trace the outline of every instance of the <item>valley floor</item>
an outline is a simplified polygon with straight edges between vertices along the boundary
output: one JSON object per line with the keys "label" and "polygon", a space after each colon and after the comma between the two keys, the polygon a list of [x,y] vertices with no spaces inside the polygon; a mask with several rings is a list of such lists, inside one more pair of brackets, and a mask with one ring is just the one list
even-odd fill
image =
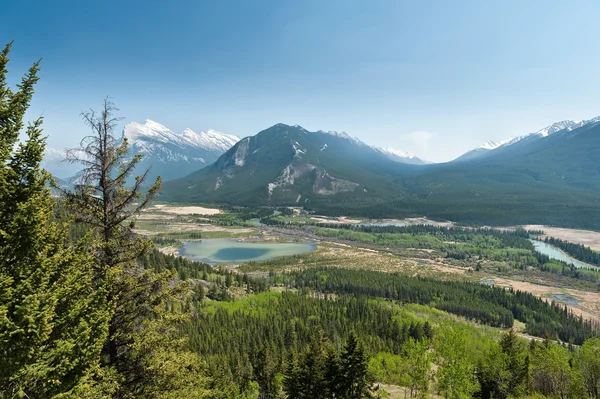
{"label": "valley floor", "polygon": [[[548,301],[555,301],[565,305],[576,314],[588,319],[600,320],[600,293],[597,284],[591,282],[530,268],[522,270],[508,266],[506,262],[491,261],[486,259],[478,260],[474,257],[462,260],[445,257],[439,249],[424,246],[409,248],[370,242],[364,242],[337,237],[324,237],[320,232],[308,227],[300,228],[296,224],[289,227],[263,225],[254,220],[247,221],[233,218],[233,214],[205,207],[192,207],[169,205],[157,205],[143,213],[138,219],[138,232],[158,239],[163,238],[171,241],[158,244],[165,253],[177,254],[177,247],[185,240],[217,238],[234,238],[257,241],[310,241],[318,243],[317,251],[309,254],[241,265],[240,270],[255,275],[266,274],[273,270],[282,271],[328,266],[401,273],[410,276],[430,277],[445,280],[458,280],[478,282],[529,292]],[[376,223],[380,225],[392,225],[400,223],[410,225],[431,224],[444,227],[452,226],[451,222],[438,223],[423,219],[366,221],[337,217],[294,215],[285,220],[339,225]],[[600,248],[600,233],[591,231],[557,228],[535,225],[526,225],[525,230],[543,230],[545,235],[587,245],[593,248]],[[449,246],[455,243],[446,241]]]}

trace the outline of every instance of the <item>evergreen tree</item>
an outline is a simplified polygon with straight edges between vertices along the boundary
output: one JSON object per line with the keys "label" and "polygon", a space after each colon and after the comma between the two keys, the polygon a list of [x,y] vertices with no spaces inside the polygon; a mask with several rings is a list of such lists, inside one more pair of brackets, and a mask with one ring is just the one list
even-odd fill
{"label": "evergreen tree", "polygon": [[510,329],[508,333],[504,334],[500,340],[500,344],[502,351],[506,356],[506,367],[509,374],[509,378],[507,382],[507,394],[509,395],[516,396],[523,392],[525,388],[524,383],[529,372],[528,365],[526,361],[527,357],[523,348],[523,344],[513,329]]}
{"label": "evergreen tree", "polygon": [[278,367],[273,354],[270,344],[267,342],[258,352],[255,359],[254,370],[255,379],[259,387],[259,399],[274,399],[278,397],[280,389],[277,379],[277,373]]}
{"label": "evergreen tree", "polygon": [[342,398],[343,380],[343,375],[341,367],[341,362],[339,353],[332,348],[330,348],[327,354],[327,357],[324,366],[324,386],[325,398],[334,399]]}
{"label": "evergreen tree", "polygon": [[93,380],[100,375],[99,363],[102,346],[106,338],[109,316],[102,291],[93,290],[92,258],[85,252],[82,242],[74,248],[66,248],[65,228],[53,222],[53,202],[48,185],[52,177],[40,167],[45,147],[45,139],[42,135],[42,118],[37,119],[26,127],[26,140],[19,144],[19,135],[24,127],[23,117],[33,96],[39,64],[35,63],[24,77],[15,93],[8,87],[6,79],[10,43],[0,54],[0,397],[13,398],[57,398],[78,397],[77,392],[84,389],[99,398],[110,393],[111,378],[104,374],[108,389],[104,391]]}
{"label": "evergreen tree", "polygon": [[351,333],[342,353],[341,370],[343,377],[341,384],[341,393],[340,397],[351,399],[355,399],[372,398],[375,390],[373,379],[368,370],[368,360],[363,347],[358,340],[355,334]]}

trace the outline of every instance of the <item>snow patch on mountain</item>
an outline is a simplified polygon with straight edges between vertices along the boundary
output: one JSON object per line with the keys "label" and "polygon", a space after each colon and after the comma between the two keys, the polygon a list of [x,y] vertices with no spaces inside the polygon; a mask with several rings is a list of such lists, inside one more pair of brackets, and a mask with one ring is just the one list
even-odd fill
{"label": "snow patch on mountain", "polygon": [[519,139],[523,137],[524,136],[519,136],[521,137],[512,137],[504,140],[498,141],[489,141],[477,147],[475,149],[491,150],[495,149],[504,145],[512,143]]}
{"label": "snow patch on mountain", "polygon": [[349,140],[356,144],[363,145],[367,145],[363,142],[362,142],[359,138],[351,136],[347,133],[346,132],[328,131],[320,130],[316,132],[318,133],[325,134],[344,139]]}
{"label": "snow patch on mountain", "polygon": [[306,149],[305,149],[297,142],[291,143],[295,153],[294,158],[295,159],[300,159],[302,155],[306,154]]}
{"label": "snow patch on mountain", "polygon": [[401,158],[413,159],[417,158],[416,156],[408,152],[403,151],[391,148],[375,148],[379,151],[387,155],[390,155]]}
{"label": "snow patch on mountain", "polygon": [[425,161],[411,153],[404,151],[399,150],[392,148],[385,148],[373,146],[371,148],[381,153],[390,159],[396,162],[402,163],[422,165],[427,164],[430,162]]}

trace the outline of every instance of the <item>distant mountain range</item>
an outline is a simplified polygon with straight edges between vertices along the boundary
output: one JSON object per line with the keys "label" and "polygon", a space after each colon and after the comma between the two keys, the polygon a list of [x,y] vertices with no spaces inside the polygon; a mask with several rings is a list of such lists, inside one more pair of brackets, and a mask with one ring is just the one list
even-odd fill
{"label": "distant mountain range", "polygon": [[[591,215],[577,225],[581,227],[588,222],[600,230],[600,117],[584,121],[564,121],[553,124],[536,132],[496,142],[488,142],[449,163],[430,164],[410,154],[395,150],[371,146],[343,132],[309,131],[298,125],[277,124],[252,136],[241,139],[212,130],[197,133],[187,129],[178,135],[159,123],[148,120],[143,124],[131,123],[124,128],[123,137],[127,137],[133,151],[145,154],[142,167],[152,167],[152,178],[160,174],[165,182],[161,195],[162,199],[183,202],[212,202],[245,205],[301,205],[323,213],[371,215],[376,217],[427,216],[469,222],[499,224],[522,223],[526,214],[528,222],[567,224],[582,214]],[[44,162],[46,168],[59,177],[68,177],[76,174],[71,165],[58,161],[64,157],[64,153],[50,149]]]}
{"label": "distant mountain range", "polygon": [[151,168],[150,180],[159,174],[164,181],[183,177],[214,162],[226,151],[239,141],[238,137],[213,130],[197,132],[187,128],[180,134],[175,133],[166,127],[151,120],[146,120],[144,124],[133,122],[126,125],[122,136],[127,138],[132,149],[132,153],[141,153],[145,155],[140,165],[141,170]]}
{"label": "distant mountain range", "polygon": [[[138,168],[139,172],[150,167],[149,181],[160,175],[165,180],[181,178],[199,169],[216,161],[218,157],[234,145],[240,138],[213,130],[197,132],[187,128],[181,133],[177,134],[161,124],[151,120],[146,120],[144,124],[133,122],[125,126],[121,138],[127,138],[133,154],[142,153],[144,157]],[[80,165],[64,162],[66,151],[49,148],[46,152],[43,166],[55,176],[67,180],[81,170]]]}
{"label": "distant mountain range", "polygon": [[[600,117],[586,121],[567,121],[554,124],[537,132],[498,143],[487,143],[479,149],[485,153],[442,164],[411,164],[395,162],[385,150],[367,145],[356,138],[334,132],[310,132],[300,126],[278,124],[253,136],[244,138],[218,158],[216,162],[183,178],[166,183],[161,195],[164,199],[186,202],[215,202],[244,205],[300,205],[328,214],[356,214],[380,217],[428,215],[432,217],[481,223],[503,224],[531,222],[567,224],[584,214],[598,216],[596,226],[600,228]],[[588,223],[582,219],[577,225]]]}
{"label": "distant mountain range", "polygon": [[[240,140],[237,136],[227,134],[214,130],[196,132],[190,129],[186,129],[181,133],[176,133],[160,123],[147,119],[144,124],[132,122],[125,126],[122,135],[128,139],[132,154],[141,153],[145,155],[139,166],[140,171],[150,167],[149,181],[160,175],[163,180],[177,179],[185,176],[215,162],[219,156],[229,149]],[[53,148],[47,148],[43,166],[55,176],[67,181],[80,171],[80,165],[65,162],[66,150],[60,150]],[[409,153],[388,148],[371,147],[395,162],[420,165],[428,163]],[[350,140],[365,146],[366,144],[344,132],[335,132],[331,131],[322,133]]]}
{"label": "distant mountain range", "polygon": [[522,140],[527,139],[543,138],[557,132],[565,130],[570,131],[591,123],[595,123],[600,121],[600,116],[589,120],[578,121],[568,120],[557,122],[535,132],[520,136],[512,137],[499,141],[489,141],[467,152],[454,160],[453,162],[461,162],[475,159],[489,155],[490,152],[498,148],[512,145]]}

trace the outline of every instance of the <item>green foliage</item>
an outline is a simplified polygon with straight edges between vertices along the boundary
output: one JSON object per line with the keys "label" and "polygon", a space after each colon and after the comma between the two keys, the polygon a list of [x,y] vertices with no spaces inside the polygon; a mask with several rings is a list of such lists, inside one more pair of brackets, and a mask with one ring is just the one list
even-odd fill
{"label": "green foliage", "polygon": [[585,388],[589,397],[594,399],[598,399],[600,396],[600,340],[596,338],[593,338],[586,341],[581,347],[579,351],[579,366]]}
{"label": "green foliage", "polygon": [[579,397],[583,394],[579,370],[573,368],[570,356],[567,350],[560,345],[548,342],[542,345],[537,345],[532,354],[531,368],[534,390],[550,397],[557,397],[561,398],[574,397]]}
{"label": "green foliage", "polygon": [[383,303],[349,296],[337,296],[328,300],[292,292],[266,292],[233,302],[206,302],[198,311],[197,317],[186,328],[192,346],[208,363],[210,368],[231,383],[236,384],[243,392],[248,386],[248,380],[253,378],[255,371],[248,371],[248,366],[268,341],[273,363],[279,366],[278,372],[283,371],[282,366],[292,354],[302,353],[307,346],[315,347],[314,332],[323,330],[323,337],[330,341],[335,349],[340,350],[353,331],[363,344],[367,353],[378,353],[384,351],[397,354],[401,352],[403,343],[410,338],[423,337],[423,322],[418,319],[400,316],[398,310]]}
{"label": "green foliage", "polygon": [[497,398],[518,397],[525,393],[529,388],[529,371],[530,355],[525,349],[525,345],[512,328],[509,332],[503,335],[500,341],[500,345],[495,345],[490,348],[486,354],[484,359],[479,362],[477,369],[477,374],[478,380],[481,386],[480,396],[486,398]]}
{"label": "green foliage", "polygon": [[113,397],[126,399],[141,397],[148,398],[207,397],[210,380],[203,373],[203,365],[195,355],[187,350],[188,341],[180,336],[180,327],[191,316],[182,309],[190,290],[187,284],[174,282],[176,274],[175,270],[166,270],[166,262],[152,267],[142,267],[144,256],[152,246],[151,242],[133,234],[133,218],[154,198],[160,186],[160,176],[144,195],[142,189],[149,170],[132,179],[136,166],[143,159],[140,153],[128,159],[127,139],[118,144],[113,132],[120,118],[114,116],[116,108],[106,99],[100,114],[93,111],[82,113],[85,122],[92,129],[92,134],[81,141],[81,148],[68,152],[68,159],[83,164],[82,182],[71,192],[63,192],[67,206],[74,214],[78,222],[88,227],[95,240],[90,249],[95,257],[94,282],[97,290],[105,292],[110,316],[107,339],[102,352],[102,367],[111,370],[117,377]]}
{"label": "green foliage", "polygon": [[24,126],[23,118],[33,94],[33,88],[37,81],[38,63],[33,65],[20,83],[16,92],[7,87],[6,78],[10,43],[0,54],[0,397],[34,397],[38,398],[71,397],[96,373],[101,349],[106,336],[109,316],[102,293],[93,289],[93,259],[84,249],[84,242],[67,249],[63,226],[53,222],[53,203],[48,185],[52,177],[40,167],[46,140],[42,137],[41,118],[27,125],[25,142],[18,143],[19,134]]}
{"label": "green foliage", "polygon": [[405,367],[405,386],[409,387],[411,393],[411,397],[421,398],[426,396],[429,389],[429,381],[432,375],[431,366],[431,355],[429,352],[429,342],[425,340],[418,340],[411,339],[404,345]]}
{"label": "green foliage", "polygon": [[463,333],[459,331],[448,330],[438,336],[436,347],[438,350],[438,360],[439,368],[436,373],[437,385],[438,390],[446,397],[453,399],[471,398],[479,388],[475,375],[475,371],[472,362],[468,361],[470,355],[472,355],[468,349],[466,339]]}

